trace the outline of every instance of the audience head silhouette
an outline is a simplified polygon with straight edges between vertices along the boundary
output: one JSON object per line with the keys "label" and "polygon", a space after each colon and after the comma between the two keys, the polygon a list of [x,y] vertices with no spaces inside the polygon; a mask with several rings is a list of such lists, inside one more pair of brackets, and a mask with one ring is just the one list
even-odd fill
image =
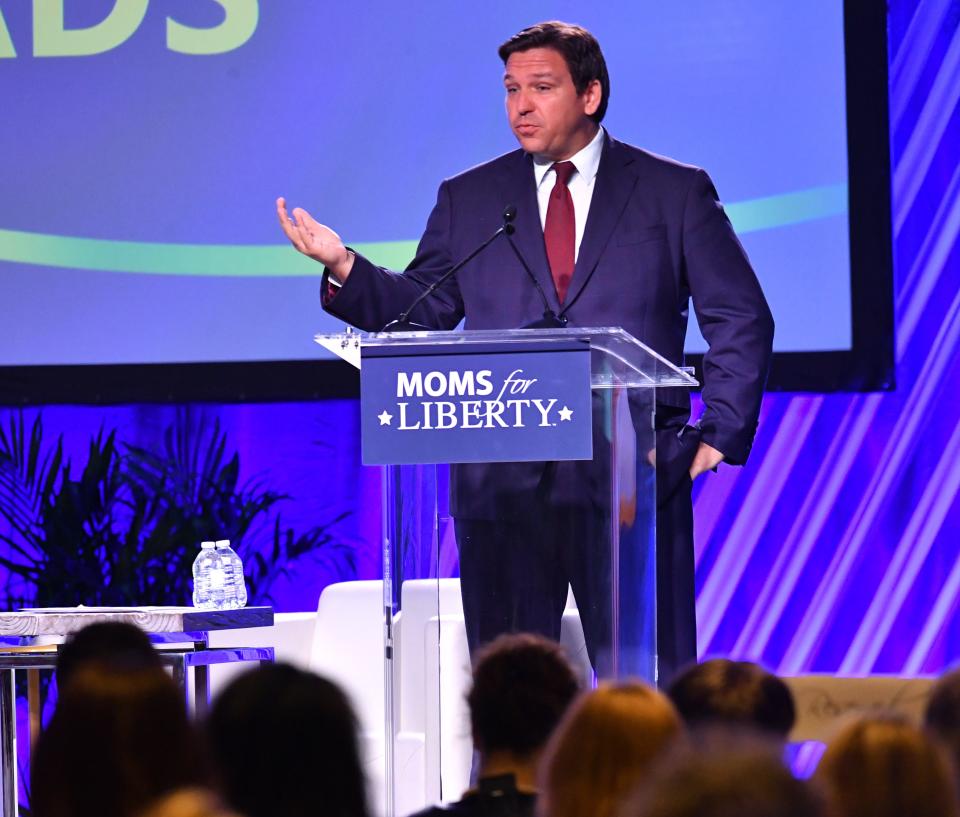
{"label": "audience head silhouette", "polygon": [[780,760],[780,744],[739,735],[730,728],[719,731],[715,728],[698,735],[697,740],[670,755],[641,787],[622,813],[622,817],[824,817],[822,801],[806,782],[796,779]]}
{"label": "audience head silhouette", "polygon": [[474,663],[473,680],[468,699],[474,745],[484,756],[501,751],[523,759],[540,751],[579,691],[579,682],[561,647],[555,642],[533,634],[513,634],[500,636],[481,650]]}
{"label": "audience head silhouette", "polygon": [[164,670],[154,667],[120,669],[114,665],[91,661],[75,668],[63,688],[51,721],[38,740],[32,764],[32,804],[35,817],[135,817],[159,798],[180,789],[200,785],[206,781],[205,765],[194,732],[189,723],[182,694]]}
{"label": "audience head silhouette", "polygon": [[744,726],[775,735],[785,740],[794,724],[796,716],[794,702],[789,689],[783,681],[754,662],[712,659],[687,668],[670,683],[667,693],[686,725],[692,729],[714,725]]}
{"label": "audience head silhouette", "polygon": [[368,817],[367,800],[358,744],[357,722],[347,698],[338,686],[323,678],[285,664],[264,665],[235,679],[216,701],[207,724],[215,768],[227,805],[248,817]]}
{"label": "audience head silhouette", "polygon": [[93,662],[120,670],[147,668],[161,669],[160,658],[146,634],[134,625],[123,622],[104,621],[89,625],[69,636],[60,648],[57,659],[56,674],[58,688],[62,690],[77,669]]}
{"label": "audience head silhouette", "polygon": [[544,759],[541,790],[541,809],[544,817],[610,817],[618,811],[624,799],[645,777],[656,760],[682,731],[680,719],[669,700],[657,690],[640,683],[604,684],[580,697],[567,713],[548,745]]}
{"label": "audience head silhouette", "polygon": [[933,688],[924,713],[924,724],[928,731],[941,741],[950,754],[956,776],[960,775],[960,669],[955,669],[940,678]]}
{"label": "audience head silhouette", "polygon": [[875,716],[861,719],[850,724],[829,744],[814,777],[822,785],[832,817],[958,817],[957,793],[951,767],[945,753],[936,742],[917,727],[904,720],[890,716]]}

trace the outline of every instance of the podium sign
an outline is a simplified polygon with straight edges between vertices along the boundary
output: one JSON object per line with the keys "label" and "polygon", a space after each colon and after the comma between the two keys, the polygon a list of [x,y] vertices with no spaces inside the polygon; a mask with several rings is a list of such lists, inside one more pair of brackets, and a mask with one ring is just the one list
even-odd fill
{"label": "podium sign", "polygon": [[560,340],[526,345],[521,351],[501,343],[460,346],[425,344],[363,348],[362,352],[361,383],[362,460],[365,465],[583,460],[593,457],[591,414],[591,362],[589,342],[578,340]]}

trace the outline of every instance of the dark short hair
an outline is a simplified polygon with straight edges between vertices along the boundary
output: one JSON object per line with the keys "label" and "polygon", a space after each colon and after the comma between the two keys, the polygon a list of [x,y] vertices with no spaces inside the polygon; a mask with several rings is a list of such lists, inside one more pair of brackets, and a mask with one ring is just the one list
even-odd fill
{"label": "dark short hair", "polygon": [[527,51],[536,48],[550,48],[560,53],[566,63],[578,95],[582,95],[594,80],[599,80],[602,91],[602,96],[598,109],[591,117],[598,124],[602,121],[608,106],[610,91],[610,81],[605,61],[597,39],[587,30],[578,25],[557,21],[546,21],[526,28],[513,36],[499,47],[498,54],[505,65],[511,54]]}
{"label": "dark short hair", "polygon": [[785,738],[793,727],[796,716],[795,705],[789,689],[783,681],[757,664],[750,662],[725,659],[712,659],[688,668],[672,681],[667,692],[684,721],[690,727],[714,724],[742,725],[773,733]]}
{"label": "dark short hair", "polygon": [[356,717],[345,693],[334,682],[284,663],[263,665],[236,678],[216,700],[206,725],[215,768],[226,803],[247,817],[311,817],[320,813],[332,817],[368,817],[368,808]]}
{"label": "dark short hair", "polygon": [[509,751],[520,757],[525,757],[542,748],[579,691],[578,679],[562,649],[557,643],[540,636],[529,634],[509,634],[500,636],[479,651],[475,661],[472,686],[467,697],[474,743],[481,752]]}

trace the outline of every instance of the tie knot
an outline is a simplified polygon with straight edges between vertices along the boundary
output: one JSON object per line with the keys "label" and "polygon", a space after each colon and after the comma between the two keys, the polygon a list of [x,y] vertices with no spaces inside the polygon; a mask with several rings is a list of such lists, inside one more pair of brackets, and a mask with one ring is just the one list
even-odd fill
{"label": "tie knot", "polygon": [[570,180],[576,169],[575,165],[569,161],[564,161],[562,162],[554,163],[552,167],[556,173],[557,179],[557,184],[568,185]]}

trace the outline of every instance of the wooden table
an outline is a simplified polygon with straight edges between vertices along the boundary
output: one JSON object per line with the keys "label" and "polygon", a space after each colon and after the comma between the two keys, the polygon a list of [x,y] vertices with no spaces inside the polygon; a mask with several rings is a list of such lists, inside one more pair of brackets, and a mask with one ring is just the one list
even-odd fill
{"label": "wooden table", "polygon": [[[209,631],[273,626],[272,607],[248,607],[235,610],[202,610],[190,607],[92,608],[77,607],[0,612],[0,785],[2,789],[1,817],[18,817],[16,698],[15,674],[19,669],[27,672],[31,740],[39,732],[41,709],[39,672],[55,669],[60,642],[66,636],[95,622],[114,621],[133,624],[143,630],[155,644],[162,662],[171,668],[173,676],[196,713],[202,716],[209,706],[209,666],[240,661],[273,662],[273,647],[209,648],[208,635]],[[189,676],[192,668],[194,696],[189,695]]]}

